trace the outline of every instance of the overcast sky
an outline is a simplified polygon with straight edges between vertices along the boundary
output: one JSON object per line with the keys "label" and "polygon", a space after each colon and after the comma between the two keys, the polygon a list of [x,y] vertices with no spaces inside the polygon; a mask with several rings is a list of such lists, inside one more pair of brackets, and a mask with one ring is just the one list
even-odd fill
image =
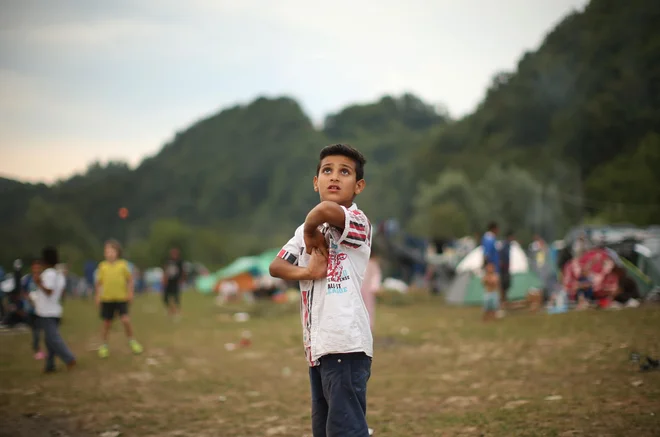
{"label": "overcast sky", "polygon": [[547,32],[573,9],[583,10],[587,0],[337,0],[330,2],[303,0],[104,0],[0,0],[0,175],[25,180],[50,182],[85,169],[92,160],[122,159],[136,165],[144,157],[155,153],[176,131],[224,107],[237,103],[248,103],[259,95],[295,97],[316,123],[349,103],[371,101],[385,94],[415,93],[429,103],[445,105],[454,118],[471,112],[480,101],[494,73],[514,68],[523,51],[536,49]]}

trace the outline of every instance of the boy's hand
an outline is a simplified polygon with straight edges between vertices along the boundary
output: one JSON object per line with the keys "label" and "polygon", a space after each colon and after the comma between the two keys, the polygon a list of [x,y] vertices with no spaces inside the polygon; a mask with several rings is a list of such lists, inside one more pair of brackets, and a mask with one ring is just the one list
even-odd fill
{"label": "boy's hand", "polygon": [[318,228],[314,228],[314,232],[310,233],[304,232],[304,240],[307,254],[313,254],[313,249],[318,249],[324,257],[328,257],[328,252],[327,243],[323,234]]}
{"label": "boy's hand", "polygon": [[311,258],[309,264],[307,268],[309,279],[314,280],[325,278],[327,275],[327,258],[322,254],[320,250],[316,249],[311,253]]}
{"label": "boy's hand", "polygon": [[133,293],[132,291],[128,293],[127,300],[130,303],[132,303],[134,298],[134,291]]}

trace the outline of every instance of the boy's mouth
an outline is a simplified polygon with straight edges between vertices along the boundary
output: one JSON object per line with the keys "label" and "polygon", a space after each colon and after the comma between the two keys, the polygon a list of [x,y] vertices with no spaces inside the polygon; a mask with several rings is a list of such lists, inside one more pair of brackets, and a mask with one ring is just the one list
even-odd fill
{"label": "boy's mouth", "polygon": [[328,191],[335,192],[340,191],[340,187],[337,185],[331,185],[329,186],[328,187]]}

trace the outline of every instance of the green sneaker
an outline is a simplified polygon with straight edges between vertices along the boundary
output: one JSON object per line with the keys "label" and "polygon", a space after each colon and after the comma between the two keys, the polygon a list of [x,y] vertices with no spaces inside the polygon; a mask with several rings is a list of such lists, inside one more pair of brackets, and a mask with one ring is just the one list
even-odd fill
{"label": "green sneaker", "polygon": [[109,350],[108,346],[104,344],[98,350],[98,356],[101,358],[107,358],[109,355]]}
{"label": "green sneaker", "polygon": [[130,339],[129,344],[133,353],[136,354],[141,354],[143,351],[143,347],[135,340],[131,340]]}

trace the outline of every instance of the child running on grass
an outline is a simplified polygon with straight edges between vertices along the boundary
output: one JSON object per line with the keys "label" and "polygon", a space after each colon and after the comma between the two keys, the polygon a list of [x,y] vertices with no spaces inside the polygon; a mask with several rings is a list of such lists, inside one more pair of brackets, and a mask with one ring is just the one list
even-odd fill
{"label": "child running on grass", "polygon": [[39,274],[38,270],[33,271],[33,279],[37,288],[34,292],[30,293],[30,297],[33,301],[39,326],[44,333],[47,350],[44,372],[50,373],[55,371],[55,357],[59,356],[69,370],[77,364],[75,358],[62,338],[59,332],[59,326],[62,315],[61,297],[64,291],[66,279],[63,274],[57,271],[55,267],[58,263],[58,251],[52,247],[47,247],[42,250],[43,272]]}
{"label": "child running on grass", "polygon": [[321,202],[309,212],[304,222],[270,265],[270,275],[289,281],[300,280],[301,298],[301,314],[304,348],[309,368],[312,404],[312,431],[314,437],[367,437],[369,433],[366,418],[366,398],[367,382],[370,378],[373,344],[368,312],[361,297],[361,287],[370,256],[372,231],[369,220],[352,200],[365,188],[364,173],[365,160],[360,152],[348,145],[336,144],[325,147],[322,151],[313,184],[314,190],[319,193]]}
{"label": "child running on grass", "polygon": [[117,313],[122,323],[132,351],[136,354],[142,353],[143,348],[133,337],[133,329],[128,312],[129,306],[133,299],[134,293],[132,276],[127,262],[121,258],[121,246],[117,240],[110,240],[105,243],[104,252],[105,260],[99,264],[96,277],[96,303],[100,310],[100,315],[103,321],[102,332],[103,343],[98,350],[99,357],[106,359],[109,355],[108,338],[114,317]]}

